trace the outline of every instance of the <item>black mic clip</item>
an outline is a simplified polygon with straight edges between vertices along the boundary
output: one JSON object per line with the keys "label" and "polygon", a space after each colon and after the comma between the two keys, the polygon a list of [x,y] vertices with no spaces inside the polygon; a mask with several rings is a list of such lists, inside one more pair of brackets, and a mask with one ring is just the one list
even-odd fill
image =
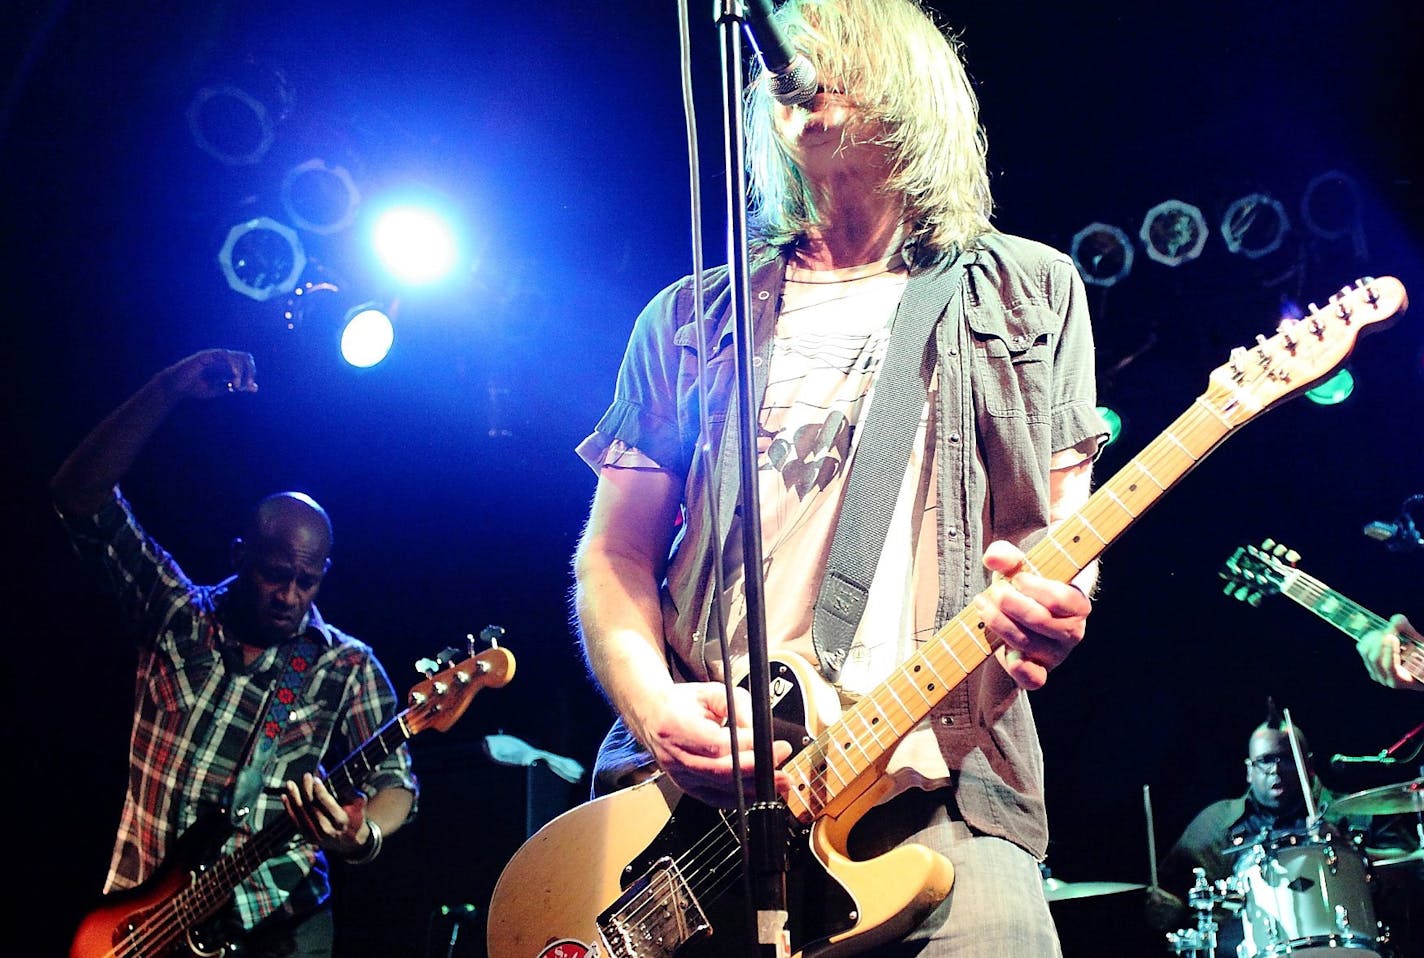
{"label": "black mic clip", "polygon": [[1369,538],[1382,542],[1390,552],[1407,552],[1424,549],[1424,536],[1421,536],[1411,513],[1412,508],[1424,502],[1424,494],[1417,494],[1407,498],[1401,506],[1398,518],[1393,522],[1374,521],[1365,525],[1362,530],[1362,534]]}

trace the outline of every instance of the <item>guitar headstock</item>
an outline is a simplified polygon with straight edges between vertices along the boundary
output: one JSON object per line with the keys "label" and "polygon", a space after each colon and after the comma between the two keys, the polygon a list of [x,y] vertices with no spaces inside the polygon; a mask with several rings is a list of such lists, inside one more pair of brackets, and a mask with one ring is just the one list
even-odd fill
{"label": "guitar headstock", "polygon": [[[503,687],[515,675],[515,659],[510,651],[496,646],[439,669],[439,662],[422,660],[421,668],[427,677],[413,687],[408,696],[409,706],[404,714],[404,720],[411,734],[431,728],[445,732],[462,716],[473,698],[482,689]],[[449,661],[442,655],[441,661]]]}
{"label": "guitar headstock", "polygon": [[1259,547],[1249,545],[1237,549],[1218,573],[1227,583],[1225,594],[1255,607],[1267,596],[1279,593],[1284,585],[1285,576],[1293,571],[1300,557],[1296,551],[1266,538]]}
{"label": "guitar headstock", "polygon": [[1323,308],[1311,303],[1309,314],[1300,320],[1285,319],[1278,325],[1276,334],[1268,338],[1258,334],[1255,346],[1234,348],[1228,363],[1213,370],[1207,397],[1218,407],[1217,412],[1231,425],[1240,425],[1260,412],[1310,387],[1336,370],[1351,353],[1358,335],[1374,324],[1384,322],[1408,307],[1405,287],[1394,277],[1362,278],[1332,296]]}

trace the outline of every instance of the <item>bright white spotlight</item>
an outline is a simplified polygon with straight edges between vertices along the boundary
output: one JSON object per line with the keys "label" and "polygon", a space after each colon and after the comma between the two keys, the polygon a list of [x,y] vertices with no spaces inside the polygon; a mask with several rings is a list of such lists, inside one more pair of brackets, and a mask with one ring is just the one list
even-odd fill
{"label": "bright white spotlight", "polygon": [[350,365],[360,368],[367,368],[377,365],[386,357],[393,343],[393,327],[389,316],[382,310],[370,305],[358,307],[351,312],[341,335],[341,354]]}
{"label": "bright white spotlight", "polygon": [[456,261],[456,241],[449,223],[431,210],[409,207],[400,207],[384,212],[375,224],[373,235],[374,247],[382,262],[397,278],[410,283],[428,283],[448,276]]}

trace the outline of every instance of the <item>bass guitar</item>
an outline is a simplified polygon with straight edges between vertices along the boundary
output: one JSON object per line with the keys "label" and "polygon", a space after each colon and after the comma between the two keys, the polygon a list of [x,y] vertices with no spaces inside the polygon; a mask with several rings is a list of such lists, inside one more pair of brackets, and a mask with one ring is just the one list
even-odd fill
{"label": "bass guitar", "polygon": [[[748,954],[761,943],[746,903],[741,824],[737,812],[713,809],[689,798],[660,772],[643,782],[576,807],[550,821],[525,842],[502,871],[492,895],[487,922],[488,958],[693,958]],[[921,845],[905,845],[870,860],[852,860],[846,852],[848,832],[867,810],[890,793],[891,781],[884,773],[892,748],[978,666],[994,654],[997,641],[971,605],[942,626],[922,649],[841,715],[820,705],[837,697],[818,674],[795,658],[775,658],[770,662],[775,735],[802,746],[783,766],[792,784],[786,797],[791,838],[785,934],[793,954],[813,958],[850,955],[903,935],[949,893],[954,874],[948,860]],[[1388,319],[1407,305],[1401,282],[1389,277],[1357,281],[1300,321],[1285,320],[1271,338],[1233,350],[1228,362],[1211,373],[1208,388],[1172,425],[1027,553],[1025,567],[1044,577],[1068,582],[1227,436],[1265,410],[1328,375],[1347,358],[1360,331]]]}
{"label": "bass guitar", "polygon": [[[1357,642],[1368,633],[1386,628],[1389,620],[1367,609],[1296,567],[1300,557],[1297,552],[1266,538],[1259,547],[1247,545],[1236,550],[1218,574],[1228,582],[1224,593],[1255,607],[1268,595],[1283,594],[1329,623]],[[1400,635],[1400,664],[1415,679],[1424,681],[1424,644],[1406,635]]]}
{"label": "bass guitar", "polygon": [[[226,821],[201,821],[180,838],[165,864],[140,886],[105,896],[104,902],[83,919],[72,941],[69,958],[162,958],[186,954],[213,956],[235,948],[212,921],[231,899],[234,890],[264,862],[288,846],[299,833],[291,818],[283,814],[226,855],[211,861],[205,854],[227,838]],[[335,795],[349,794],[359,786],[365,775],[400,745],[426,729],[447,730],[463,715],[475,695],[484,687],[499,688],[513,677],[516,663],[509,650],[495,646],[451,665],[454,654],[444,653],[440,662],[424,661],[420,664],[427,677],[410,690],[407,707],[331,771],[325,781]],[[503,631],[493,625],[481,633],[490,642]]]}

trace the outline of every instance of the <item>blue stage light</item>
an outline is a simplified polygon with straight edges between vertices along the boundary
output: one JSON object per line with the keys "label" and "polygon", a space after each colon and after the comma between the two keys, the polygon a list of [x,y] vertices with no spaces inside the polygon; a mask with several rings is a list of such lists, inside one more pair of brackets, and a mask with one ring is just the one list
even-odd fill
{"label": "blue stage light", "polygon": [[350,312],[341,336],[341,354],[350,365],[360,368],[367,368],[377,365],[386,358],[393,344],[394,334],[392,323],[387,313],[373,306],[365,305],[354,309]]}
{"label": "blue stage light", "polygon": [[383,265],[400,281],[415,284],[428,284],[445,278],[453,271],[457,257],[457,243],[453,229],[447,220],[432,210],[415,207],[403,206],[389,208],[377,218],[372,234],[374,249]]}

